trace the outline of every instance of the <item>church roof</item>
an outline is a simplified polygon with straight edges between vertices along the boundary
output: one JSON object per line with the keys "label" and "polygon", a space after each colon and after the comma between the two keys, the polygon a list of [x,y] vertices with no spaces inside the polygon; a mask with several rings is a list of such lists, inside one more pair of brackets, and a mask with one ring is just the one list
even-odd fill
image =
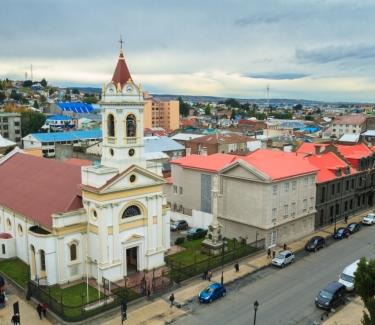
{"label": "church roof", "polygon": [[131,81],[132,79],[130,73],[126,64],[125,59],[123,54],[123,50],[120,50],[120,53],[117,65],[112,78],[112,82],[117,86],[119,82],[122,88],[125,83],[130,79]]}
{"label": "church roof", "polygon": [[21,153],[16,153],[7,160],[0,164],[0,204],[32,219],[39,223],[48,227],[52,227],[52,214],[75,210],[83,207],[81,198],[82,192],[77,186],[81,181],[81,166],[74,165],[54,160],[34,156]]}

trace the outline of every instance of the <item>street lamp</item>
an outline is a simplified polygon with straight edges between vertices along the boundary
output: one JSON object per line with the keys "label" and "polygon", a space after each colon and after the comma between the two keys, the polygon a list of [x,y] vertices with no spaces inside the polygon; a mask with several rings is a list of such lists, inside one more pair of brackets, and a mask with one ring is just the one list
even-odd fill
{"label": "street lamp", "polygon": [[254,325],[256,324],[256,315],[259,304],[257,301],[255,301],[254,306]]}
{"label": "street lamp", "polygon": [[225,283],[224,282],[223,271],[224,257],[225,241],[225,237],[223,237],[222,240],[222,269],[221,284]]}
{"label": "street lamp", "polygon": [[257,238],[259,234],[258,230],[257,232],[256,230],[256,245],[255,245],[257,249]]}

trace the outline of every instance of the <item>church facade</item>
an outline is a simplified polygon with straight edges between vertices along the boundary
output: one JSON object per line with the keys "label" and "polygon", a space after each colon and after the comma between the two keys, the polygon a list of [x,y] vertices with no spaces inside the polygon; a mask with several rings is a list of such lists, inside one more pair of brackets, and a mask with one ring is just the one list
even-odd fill
{"label": "church facade", "polygon": [[[7,258],[17,257],[29,265],[31,279],[50,284],[61,284],[88,276],[97,279],[100,283],[104,277],[113,281],[119,280],[135,271],[154,268],[164,265],[164,254],[170,247],[170,212],[161,186],[166,183],[163,178],[160,164],[146,162],[144,152],[143,129],[143,108],[145,104],[141,86],[134,83],[128,69],[121,49],[118,62],[112,80],[102,88],[102,124],[103,132],[102,155],[102,164],[98,166],[81,167],[43,158],[29,156],[18,150],[12,152],[0,162],[0,176],[6,180],[0,186],[0,190],[10,192],[5,196],[0,197],[0,257]],[[58,183],[52,178],[61,178]],[[17,176],[18,171],[22,174],[22,178]]]}

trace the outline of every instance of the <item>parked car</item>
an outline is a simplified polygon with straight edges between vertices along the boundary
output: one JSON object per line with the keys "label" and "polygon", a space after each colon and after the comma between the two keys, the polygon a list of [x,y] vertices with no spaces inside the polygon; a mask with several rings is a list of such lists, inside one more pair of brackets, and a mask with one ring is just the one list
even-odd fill
{"label": "parked car", "polygon": [[191,228],[188,232],[187,235],[193,235],[193,234],[206,231],[207,229],[195,227]]}
{"label": "parked car", "polygon": [[323,290],[321,290],[315,299],[315,303],[318,307],[330,310],[336,306],[340,303],[346,304],[345,303],[345,299],[346,289],[345,285],[339,282],[335,281],[334,282],[325,287]]}
{"label": "parked car", "polygon": [[373,225],[375,222],[375,214],[373,213],[368,214],[365,218],[364,216],[364,219],[362,220],[362,224]]}
{"label": "parked car", "polygon": [[345,285],[347,291],[349,291],[349,292],[354,290],[354,274],[357,269],[359,261],[360,260],[357,260],[346,267],[342,273],[339,278],[339,282]]}
{"label": "parked car", "polygon": [[287,264],[295,262],[294,261],[294,255],[291,251],[287,250],[285,250],[281,252],[272,260],[272,265],[278,266],[282,268]]}
{"label": "parked car", "polygon": [[351,234],[355,234],[353,233],[357,232],[361,230],[361,227],[359,223],[353,222],[354,223],[350,223],[347,228],[348,228],[348,229],[350,233]]}
{"label": "parked car", "polygon": [[221,284],[217,283],[213,283],[202,291],[198,296],[199,301],[207,303],[210,302],[210,303],[214,300],[221,297],[226,295],[226,291],[225,287]]}
{"label": "parked car", "polygon": [[316,236],[314,237],[313,237],[307,242],[305,246],[305,250],[310,251],[315,251],[315,252],[320,248],[324,248],[325,246],[325,238],[321,236]]}
{"label": "parked car", "polygon": [[343,227],[339,227],[334,234],[333,237],[337,239],[343,239],[345,236],[347,229],[348,228]]}
{"label": "parked car", "polygon": [[188,223],[184,220],[179,220],[175,221],[170,227],[170,230],[173,231],[175,231],[183,229],[187,229],[188,227]]}

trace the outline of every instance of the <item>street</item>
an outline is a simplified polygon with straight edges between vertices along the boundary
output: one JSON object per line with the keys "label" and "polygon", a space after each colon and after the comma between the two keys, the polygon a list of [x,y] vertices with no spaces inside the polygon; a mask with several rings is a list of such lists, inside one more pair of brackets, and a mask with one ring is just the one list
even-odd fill
{"label": "street", "polygon": [[[312,325],[314,321],[320,320],[321,315],[325,315],[325,310],[315,307],[314,300],[319,291],[331,282],[337,280],[340,274],[346,266],[363,256],[369,259],[374,257],[374,235],[375,227],[364,226],[361,231],[351,236],[347,239],[339,240],[327,239],[326,247],[315,253],[302,251],[296,253],[296,262],[281,269],[271,266],[243,278],[227,286],[227,296],[207,305],[200,304],[197,299],[186,306],[184,310],[192,309],[192,313],[174,323],[179,324],[206,324],[210,323],[219,324],[253,324],[254,318],[254,302],[258,301],[259,305],[256,317],[256,324],[265,325],[272,325],[279,324],[284,325],[301,324]],[[344,306],[337,306],[338,311]]]}

